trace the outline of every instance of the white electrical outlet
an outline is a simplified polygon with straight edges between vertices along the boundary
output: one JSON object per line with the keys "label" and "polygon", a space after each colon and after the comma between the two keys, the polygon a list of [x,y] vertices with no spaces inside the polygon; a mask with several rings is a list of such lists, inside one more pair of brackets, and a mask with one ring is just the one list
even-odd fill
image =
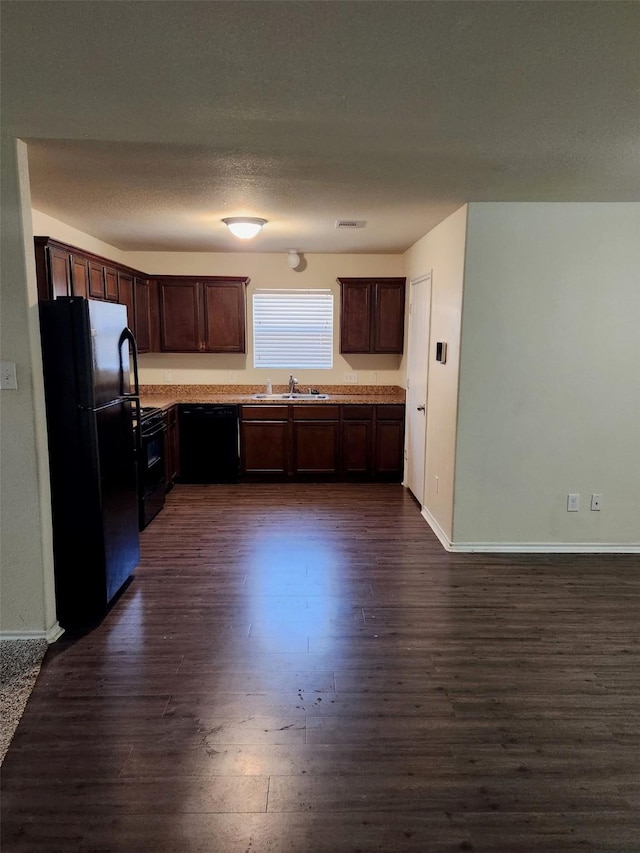
{"label": "white electrical outlet", "polygon": [[372,384],[376,384],[378,381],[378,373],[376,372],[372,372],[371,375],[371,382]]}
{"label": "white electrical outlet", "polygon": [[568,494],[567,499],[567,512],[575,512],[579,511],[580,498],[580,494],[573,493],[575,494]]}
{"label": "white electrical outlet", "polygon": [[228,376],[228,381],[232,383],[236,382],[236,377],[237,379],[236,372],[234,371],[228,371],[227,378]]}
{"label": "white electrical outlet", "polygon": [[172,375],[171,371],[167,370],[166,370],[164,371],[163,372],[163,382],[166,384],[170,384],[172,381]]}
{"label": "white electrical outlet", "polygon": [[352,383],[357,383],[358,381],[358,373],[356,372],[351,372],[349,373],[345,373],[344,376],[345,382]]}
{"label": "white electrical outlet", "polygon": [[591,495],[591,511],[600,511],[602,504],[602,494],[595,494],[595,493]]}
{"label": "white electrical outlet", "polygon": [[12,362],[0,362],[0,389],[5,390],[17,390],[16,364]]}

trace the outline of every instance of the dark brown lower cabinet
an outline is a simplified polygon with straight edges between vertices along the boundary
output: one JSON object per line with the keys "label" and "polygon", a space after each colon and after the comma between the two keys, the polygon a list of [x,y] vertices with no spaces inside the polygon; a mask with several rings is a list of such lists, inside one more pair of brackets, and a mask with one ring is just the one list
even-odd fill
{"label": "dark brown lower cabinet", "polygon": [[404,405],[386,404],[375,406],[375,434],[373,464],[373,475],[375,479],[394,482],[402,480],[404,453],[404,425],[405,409]]}
{"label": "dark brown lower cabinet", "polygon": [[289,417],[288,406],[241,406],[240,411],[240,443],[241,475],[247,479],[283,479],[289,475]]}
{"label": "dark brown lower cabinet", "polygon": [[244,480],[304,480],[367,481],[376,480],[400,482],[403,474],[404,434],[404,406],[387,404],[373,405],[288,405],[274,406],[250,405],[240,407],[240,431],[241,475]]}
{"label": "dark brown lower cabinet", "polygon": [[339,471],[339,406],[292,406],[292,475],[299,478],[307,476],[336,478]]}
{"label": "dark brown lower cabinet", "polygon": [[341,457],[341,473],[344,480],[365,480],[370,479],[372,472],[373,430],[374,425],[373,414],[373,406],[367,405],[342,405],[342,425],[341,436],[342,440]]}
{"label": "dark brown lower cabinet", "polygon": [[178,427],[177,406],[173,406],[163,413],[163,415],[167,431],[165,437],[165,461],[167,489],[171,488],[179,475],[179,436]]}

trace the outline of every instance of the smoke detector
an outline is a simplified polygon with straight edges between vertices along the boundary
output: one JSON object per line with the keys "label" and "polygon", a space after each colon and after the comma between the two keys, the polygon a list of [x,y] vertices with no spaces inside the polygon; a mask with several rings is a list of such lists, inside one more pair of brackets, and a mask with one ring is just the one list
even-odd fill
{"label": "smoke detector", "polygon": [[335,229],[346,230],[360,229],[366,226],[366,220],[342,219],[338,219],[335,223]]}

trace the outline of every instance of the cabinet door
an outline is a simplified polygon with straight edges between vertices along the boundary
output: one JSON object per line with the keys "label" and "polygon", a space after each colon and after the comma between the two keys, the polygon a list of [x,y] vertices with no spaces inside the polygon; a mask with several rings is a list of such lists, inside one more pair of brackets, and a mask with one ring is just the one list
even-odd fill
{"label": "cabinet door", "polygon": [[289,426],[287,421],[242,420],[240,424],[241,470],[243,475],[249,475],[286,476],[289,468],[288,459],[288,442]]}
{"label": "cabinet door", "polygon": [[340,349],[341,353],[358,353],[369,352],[371,348],[371,284],[367,282],[346,281],[341,283]]}
{"label": "cabinet door", "polygon": [[116,269],[109,267],[104,267],[105,289],[105,298],[110,301],[114,302],[118,302],[118,274]]}
{"label": "cabinet door", "polygon": [[404,407],[398,405],[376,406],[374,462],[374,474],[377,479],[395,482],[400,482],[403,474],[404,446]]}
{"label": "cabinet door", "polygon": [[372,350],[377,353],[403,353],[404,327],[405,285],[403,280],[398,282],[376,282],[374,286],[372,335],[373,335]]}
{"label": "cabinet door", "polygon": [[373,411],[371,406],[353,405],[344,405],[342,409],[343,418],[341,440],[341,472],[345,479],[366,479],[371,475],[372,464]]}
{"label": "cabinet door", "polygon": [[71,287],[70,266],[70,253],[52,246],[48,250],[50,289],[50,298],[54,299],[60,296],[70,296],[72,293]]}
{"label": "cabinet door", "polygon": [[211,352],[245,352],[245,288],[241,282],[203,282],[204,318],[204,350]]}
{"label": "cabinet door", "polygon": [[160,323],[161,351],[182,352],[196,352],[201,350],[199,295],[200,291],[199,282],[181,282],[159,281]]}
{"label": "cabinet door", "polygon": [[133,277],[130,273],[118,272],[118,299],[119,303],[125,305],[127,312],[127,323],[130,329],[134,330],[135,324]]}
{"label": "cabinet door", "polygon": [[138,277],[134,277],[134,316],[134,331],[139,352],[148,352],[151,348],[151,328],[150,305],[150,287],[148,281]]}
{"label": "cabinet door", "polygon": [[302,420],[293,422],[293,475],[338,475],[339,425],[337,421],[320,421]]}
{"label": "cabinet door", "polygon": [[89,296],[89,270],[88,259],[80,255],[71,255],[71,277],[72,291],[73,295],[88,298]]}
{"label": "cabinet door", "polygon": [[89,294],[90,298],[99,299],[105,299],[105,294],[104,267],[100,264],[90,260],[89,267]]}

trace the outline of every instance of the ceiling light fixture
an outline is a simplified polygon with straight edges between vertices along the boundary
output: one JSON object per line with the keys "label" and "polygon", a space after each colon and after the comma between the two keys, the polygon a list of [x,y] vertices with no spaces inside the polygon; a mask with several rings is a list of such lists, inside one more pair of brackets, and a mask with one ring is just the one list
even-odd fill
{"label": "ceiling light fixture", "polygon": [[301,262],[301,258],[299,254],[296,249],[288,249],[287,261],[288,265],[293,271],[297,268]]}
{"label": "ceiling light fixture", "polygon": [[267,219],[248,217],[230,217],[222,219],[233,235],[241,239],[250,239],[256,236],[266,223]]}

